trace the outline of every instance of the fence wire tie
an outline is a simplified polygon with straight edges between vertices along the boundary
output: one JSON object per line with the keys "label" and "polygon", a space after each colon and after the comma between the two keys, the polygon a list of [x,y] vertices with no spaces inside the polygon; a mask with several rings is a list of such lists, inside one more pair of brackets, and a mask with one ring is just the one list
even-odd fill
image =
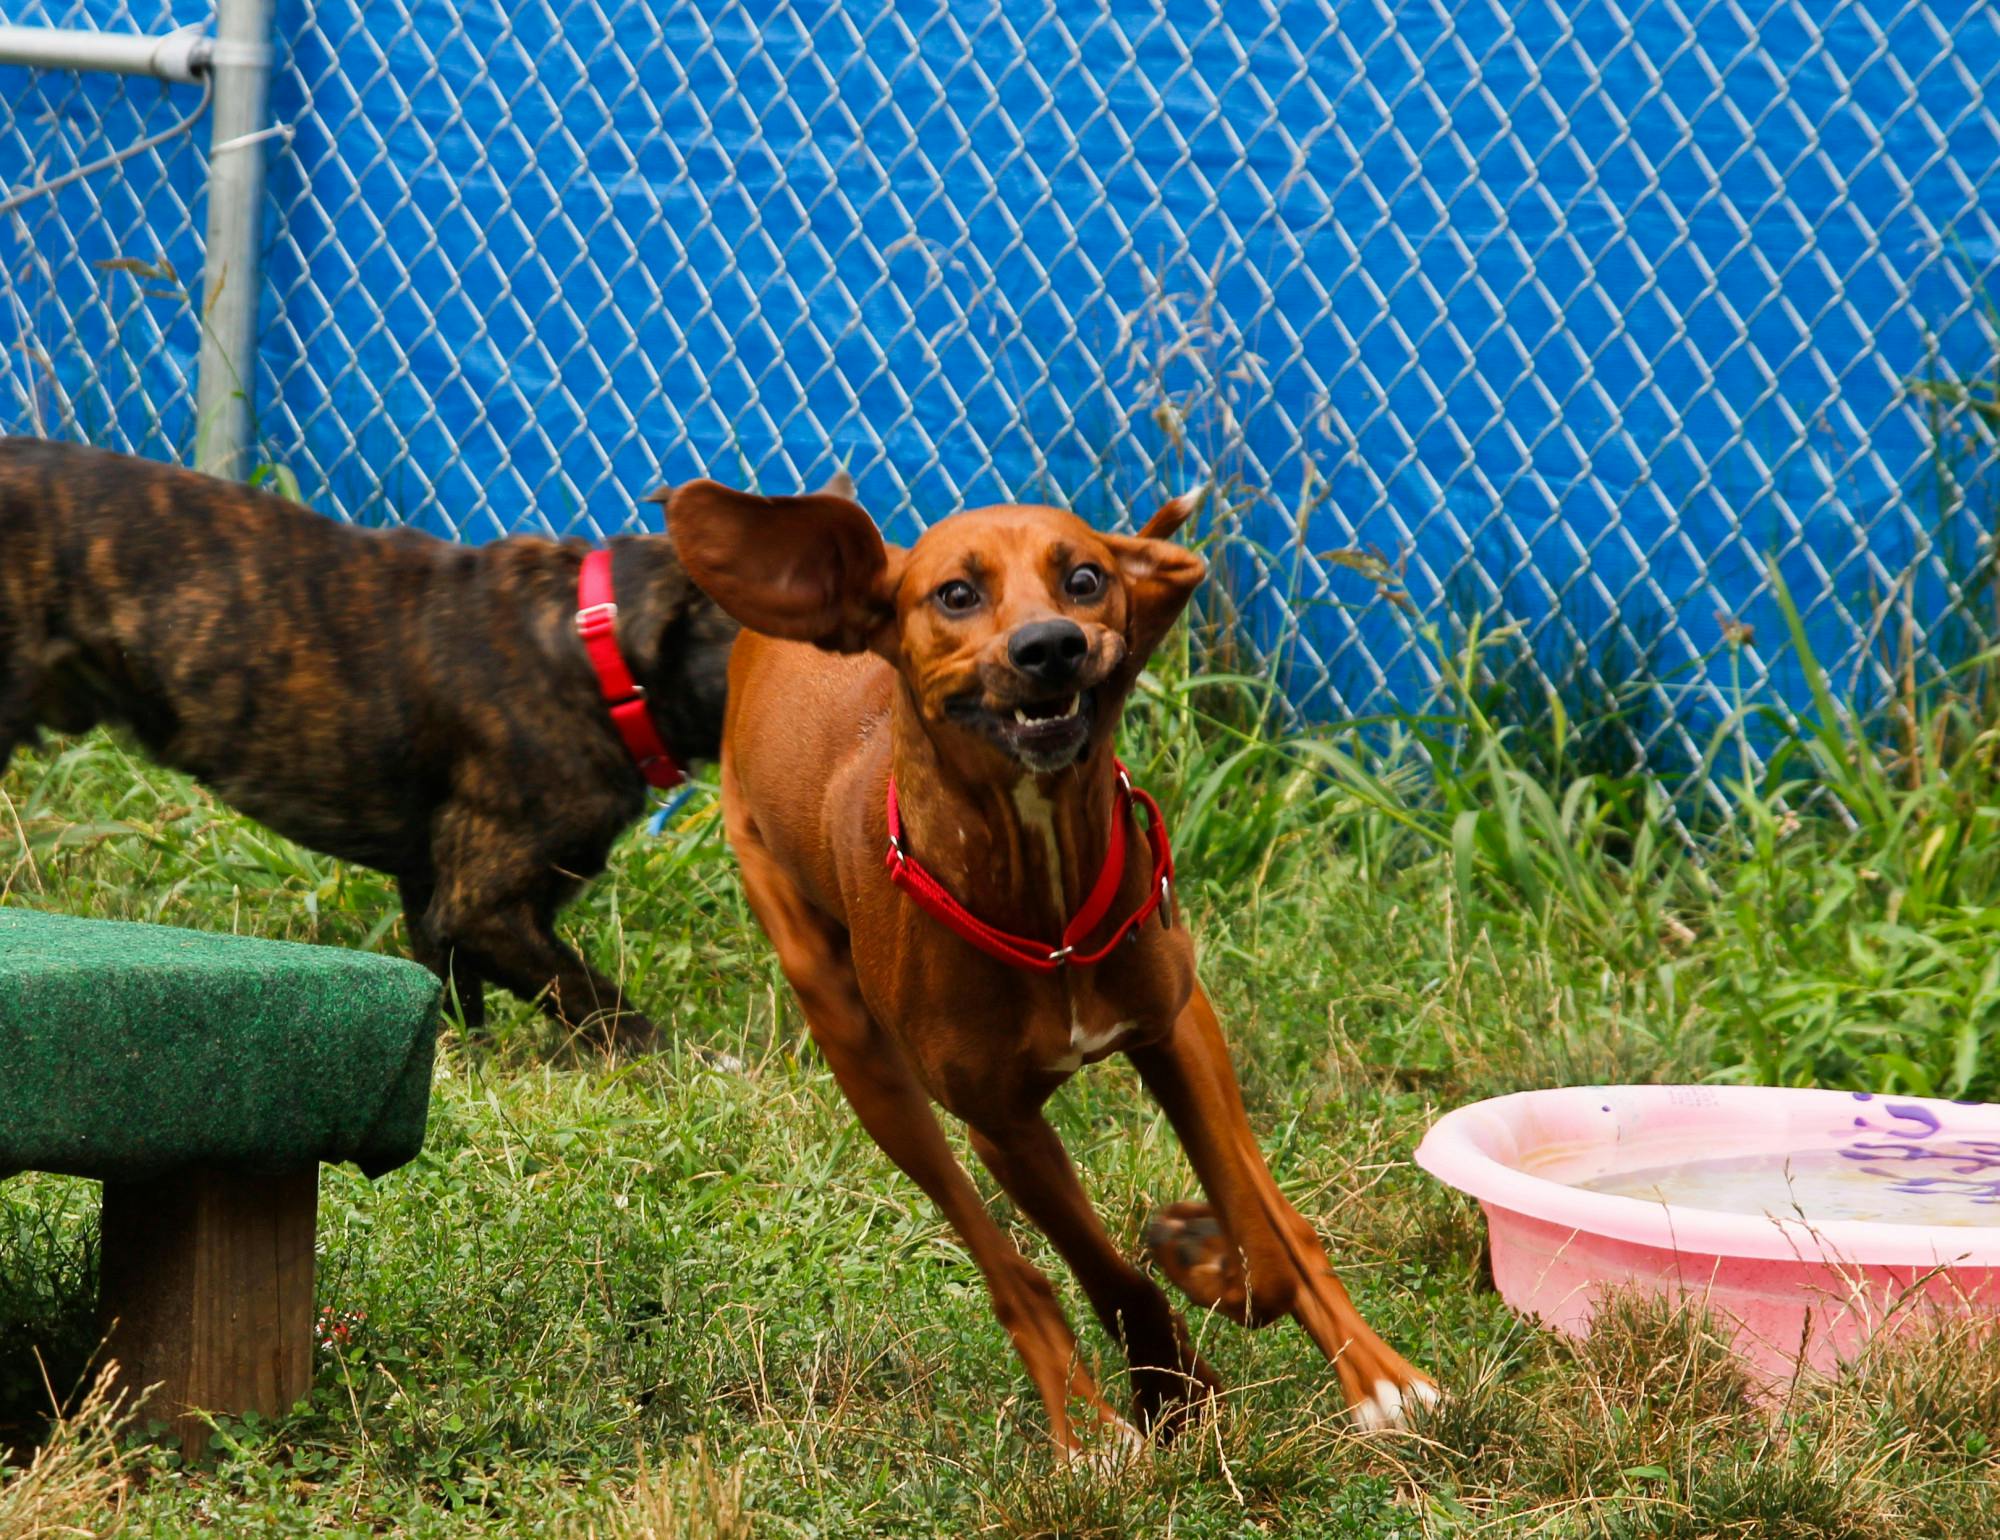
{"label": "fence wire tie", "polygon": [[211,161],[226,153],[252,146],[272,138],[280,138],[288,145],[295,136],[295,126],[291,123],[280,123],[236,137],[212,146],[209,153]]}

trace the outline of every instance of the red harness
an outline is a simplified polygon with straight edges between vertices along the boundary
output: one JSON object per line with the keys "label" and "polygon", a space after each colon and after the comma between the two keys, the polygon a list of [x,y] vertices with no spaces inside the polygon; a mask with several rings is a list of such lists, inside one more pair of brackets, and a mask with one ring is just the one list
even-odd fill
{"label": "red harness", "polygon": [[645,689],[634,680],[618,646],[615,631],[618,608],[615,601],[611,552],[596,548],[585,555],[580,574],[575,624],[620,738],[648,784],[664,789],[679,785],[686,776],[665,743],[647,707]]}
{"label": "red harness", "polygon": [[[1049,973],[1067,966],[1090,966],[1103,960],[1148,917],[1170,901],[1173,872],[1172,854],[1160,809],[1152,796],[1134,786],[1125,767],[1116,761],[1118,796],[1105,863],[1083,905],[1064,927],[1060,945],[1052,948],[1044,941],[1003,931],[979,919],[958,902],[916,858],[904,851],[896,786],[892,773],[887,788],[888,872],[891,882],[923,909],[966,942],[1012,966]],[[1091,952],[1078,952],[1079,945],[1106,918],[1123,879],[1127,841],[1126,829],[1135,802],[1147,812],[1147,837],[1155,862],[1147,897],[1102,946]]]}

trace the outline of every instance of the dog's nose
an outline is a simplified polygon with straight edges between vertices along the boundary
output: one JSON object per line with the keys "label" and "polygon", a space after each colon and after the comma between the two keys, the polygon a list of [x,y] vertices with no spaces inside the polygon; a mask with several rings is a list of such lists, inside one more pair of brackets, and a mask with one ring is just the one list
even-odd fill
{"label": "dog's nose", "polygon": [[1034,680],[1049,685],[1060,685],[1074,679],[1088,653],[1088,641],[1081,627],[1066,619],[1053,619],[1023,625],[1009,637],[1009,657],[1015,667]]}

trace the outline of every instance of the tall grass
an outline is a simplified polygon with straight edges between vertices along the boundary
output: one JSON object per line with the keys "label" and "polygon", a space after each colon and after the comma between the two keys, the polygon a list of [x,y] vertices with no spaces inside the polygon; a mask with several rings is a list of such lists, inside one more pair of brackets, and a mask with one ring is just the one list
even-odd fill
{"label": "tall grass", "polygon": [[[1189,868],[1221,891],[1277,888],[1333,850],[1358,882],[1435,868],[1465,924],[1533,946],[1590,956],[1644,1014],[1699,1025],[1705,1073],[1725,1078],[1960,1095],[2000,1092],[2000,828],[2000,561],[2000,361],[1964,380],[1932,368],[1909,388],[1930,416],[1933,507],[1914,510],[1924,530],[1905,570],[1863,604],[1868,638],[1841,694],[1774,562],[1766,580],[1807,692],[1803,703],[1752,695],[1742,683],[1752,627],[1724,616],[1721,647],[1734,686],[1721,719],[1678,724],[1709,737],[1697,756],[1664,717],[1694,693],[1662,671],[1663,616],[1595,617],[1475,602],[1469,590],[1448,593],[1442,614],[1421,614],[1402,582],[1401,557],[1363,549],[1310,552],[1316,562],[1359,582],[1364,602],[1392,616],[1432,691],[1410,712],[1330,723],[1300,722],[1283,695],[1317,595],[1306,533],[1329,488],[1304,452],[1287,549],[1262,548],[1249,532],[1268,491],[1254,484],[1249,427],[1260,401],[1257,350],[1213,305],[1214,283],[1195,273],[1179,288],[1161,278],[1127,328],[1127,378],[1158,441],[1154,475],[1183,484],[1201,467],[1215,489],[1193,538],[1210,554],[1212,576],[1179,639],[1147,676],[1126,756],[1168,792]],[[1948,602],[1921,627],[1914,610],[1941,565]]]}
{"label": "tall grass", "polygon": [[[1241,676],[1208,676],[1181,654],[1146,676],[1126,757],[1167,790],[1188,867],[1218,887],[1268,882],[1331,845],[1352,857],[1358,878],[1373,881],[1430,861],[1449,874],[1452,898],[1468,921],[1547,947],[1587,951],[1619,976],[1672,996],[1696,990],[1718,1077],[1964,1096],[2000,1091],[2000,726],[1981,717],[1975,699],[1933,690],[1871,715],[1837,700],[1783,582],[1777,595],[1810,691],[1810,708],[1796,717],[1750,704],[1718,726],[1701,770],[1727,788],[1726,806],[1694,828],[1658,779],[1606,766],[1602,722],[1576,718],[1552,689],[1541,713],[1496,713],[1489,656],[1516,643],[1517,633],[1469,621],[1454,647],[1423,631],[1441,686],[1432,712],[1393,720],[1284,729],[1260,701],[1269,684]],[[1729,758],[1744,718],[1755,717],[1770,749],[1763,768]]]}
{"label": "tall grass", "polygon": [[1972,699],[1940,690],[1907,697],[1872,718],[1838,702],[1807,640],[1797,608],[1780,584],[1779,599],[1811,694],[1811,709],[1783,741],[1759,779],[1735,786],[1739,816],[1724,832],[1732,861],[1715,909],[1727,967],[1719,994],[1744,1077],[1776,1083],[1860,1083],[1927,1094],[1987,1094],[2000,1082],[2000,857],[1996,727]]}

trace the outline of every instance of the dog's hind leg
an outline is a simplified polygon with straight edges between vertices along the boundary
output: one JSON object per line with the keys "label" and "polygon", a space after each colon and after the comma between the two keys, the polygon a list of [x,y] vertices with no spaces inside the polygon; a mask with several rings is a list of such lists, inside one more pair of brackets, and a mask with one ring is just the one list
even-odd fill
{"label": "dog's hind leg", "polygon": [[1436,1400],[1436,1386],[1367,1327],[1335,1274],[1313,1227],[1283,1198],[1255,1142],[1218,1022],[1199,984],[1166,1043],[1129,1051],[1130,1059],[1176,1129],[1212,1206],[1176,1205],[1156,1220],[1151,1245],[1161,1267],[1194,1300],[1256,1327],[1286,1316],[1295,1318],[1334,1365],[1349,1406],[1365,1427],[1401,1423],[1408,1404]]}
{"label": "dog's hind leg", "polygon": [[772,941],[814,1039],[863,1126],[895,1164],[929,1196],[965,1243],[987,1284],[993,1306],[1041,1396],[1054,1440],[1068,1454],[1082,1447],[1069,1415],[1072,1397],[1083,1400],[1101,1424],[1136,1441],[1136,1435],[1105,1400],[1085,1366],[1048,1279],[1023,1256],[992,1218],[946,1139],[931,1103],[899,1044],[869,1014],[861,997],[843,934],[815,913],[752,832],[732,818],[730,832],[751,906]]}
{"label": "dog's hind leg", "polygon": [[1140,1426],[1169,1440],[1207,1396],[1220,1390],[1220,1381],[1195,1350],[1184,1323],[1158,1285],[1123,1258],[1105,1230],[1053,1128],[1038,1114],[1002,1127],[970,1130],[972,1147],[1021,1210],[1044,1233],[1069,1265],[1105,1329],[1123,1344],[1132,1370],[1134,1403]]}

